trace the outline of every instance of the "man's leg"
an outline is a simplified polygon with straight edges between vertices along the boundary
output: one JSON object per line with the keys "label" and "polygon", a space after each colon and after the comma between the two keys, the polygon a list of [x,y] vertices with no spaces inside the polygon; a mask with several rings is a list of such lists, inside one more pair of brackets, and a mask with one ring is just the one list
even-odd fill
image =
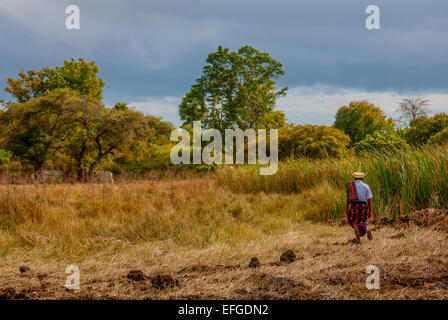
{"label": "man's leg", "polygon": [[368,231],[367,229],[367,238],[370,240],[374,239],[373,238],[371,231]]}
{"label": "man's leg", "polygon": [[358,227],[355,222],[353,225],[356,238],[356,240],[359,244],[360,242],[360,232]]}

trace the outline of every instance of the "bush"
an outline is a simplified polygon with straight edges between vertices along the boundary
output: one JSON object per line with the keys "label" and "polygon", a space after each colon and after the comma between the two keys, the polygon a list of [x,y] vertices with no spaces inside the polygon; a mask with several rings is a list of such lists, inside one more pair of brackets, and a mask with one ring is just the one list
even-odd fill
{"label": "bush", "polygon": [[338,129],[326,126],[308,125],[302,126],[298,126],[281,129],[279,133],[279,159],[291,159],[303,157],[315,159],[334,158],[339,158],[347,153],[347,146],[351,139],[342,131]]}
{"label": "bush", "polygon": [[405,136],[406,142],[411,145],[418,146],[427,144],[431,137],[448,128],[448,114],[444,113],[440,113],[432,117],[425,117],[427,116],[417,118],[411,121],[410,128],[406,131]]}
{"label": "bush", "polygon": [[376,132],[375,134],[369,135],[363,140],[355,144],[354,147],[355,152],[359,155],[359,154],[375,152],[380,153],[391,152],[399,150],[409,150],[409,145],[405,142],[404,138],[396,133],[386,135]]}
{"label": "bush", "polygon": [[445,129],[433,136],[428,140],[428,144],[439,145],[443,145],[448,144],[448,128],[445,128]]}

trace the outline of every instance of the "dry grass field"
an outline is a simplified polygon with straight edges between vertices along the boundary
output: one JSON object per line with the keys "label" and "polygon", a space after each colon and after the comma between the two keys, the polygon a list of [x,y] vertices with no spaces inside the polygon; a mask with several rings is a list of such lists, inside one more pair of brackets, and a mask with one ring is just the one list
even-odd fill
{"label": "dry grass field", "polygon": [[[382,219],[373,225],[373,241],[364,240],[361,245],[347,243],[353,236],[352,230],[339,219],[317,223],[306,217],[313,211],[309,202],[316,193],[285,194],[257,192],[245,194],[235,193],[212,178],[126,183],[111,185],[90,184],[30,185],[0,185],[0,299],[278,299],[448,299],[448,216],[445,211],[428,210],[392,220]],[[79,266],[81,290],[65,290],[66,267],[71,264]],[[378,265],[381,274],[380,290],[368,290],[365,285],[367,265]],[[280,261],[280,255],[290,249],[296,256],[291,262]],[[249,268],[249,261],[256,256],[261,265],[257,268]],[[319,187],[317,194],[325,194],[325,187]],[[20,266],[27,266],[30,270],[19,272]]]}

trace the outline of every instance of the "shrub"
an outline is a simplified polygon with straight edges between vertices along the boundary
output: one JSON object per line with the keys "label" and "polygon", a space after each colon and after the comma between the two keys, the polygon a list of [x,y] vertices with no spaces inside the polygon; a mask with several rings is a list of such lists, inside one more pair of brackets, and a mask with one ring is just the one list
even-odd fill
{"label": "shrub", "polygon": [[291,159],[303,157],[316,159],[333,158],[339,158],[347,153],[347,146],[351,139],[341,130],[326,126],[309,125],[297,126],[281,129],[279,135],[279,155],[280,159]]}
{"label": "shrub", "polygon": [[404,138],[396,133],[386,135],[376,132],[375,134],[369,135],[363,140],[359,142],[354,145],[354,149],[357,154],[376,152],[382,153],[387,152],[392,152],[398,150],[409,150],[409,145],[405,142]]}
{"label": "shrub", "polygon": [[448,128],[445,128],[445,129],[433,136],[428,140],[428,144],[441,145],[443,145],[448,144]]}

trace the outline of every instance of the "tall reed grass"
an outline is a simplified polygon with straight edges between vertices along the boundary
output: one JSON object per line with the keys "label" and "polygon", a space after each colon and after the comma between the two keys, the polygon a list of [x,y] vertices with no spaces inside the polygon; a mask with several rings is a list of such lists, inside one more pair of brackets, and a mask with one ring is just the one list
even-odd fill
{"label": "tall reed grass", "polygon": [[294,193],[303,198],[308,212],[307,217],[313,220],[325,220],[342,217],[345,209],[345,184],[352,180],[350,173],[360,168],[368,174],[365,180],[371,187],[374,195],[375,211],[379,217],[394,217],[407,214],[412,211],[430,207],[437,208],[448,208],[448,150],[444,148],[435,149],[423,148],[410,151],[400,151],[378,154],[368,154],[358,157],[339,159],[312,160],[304,159],[280,163],[278,172],[274,175],[268,176],[259,175],[258,168],[253,166],[225,167],[217,172],[218,185],[227,186],[235,192],[244,193],[270,192],[277,193]]}

